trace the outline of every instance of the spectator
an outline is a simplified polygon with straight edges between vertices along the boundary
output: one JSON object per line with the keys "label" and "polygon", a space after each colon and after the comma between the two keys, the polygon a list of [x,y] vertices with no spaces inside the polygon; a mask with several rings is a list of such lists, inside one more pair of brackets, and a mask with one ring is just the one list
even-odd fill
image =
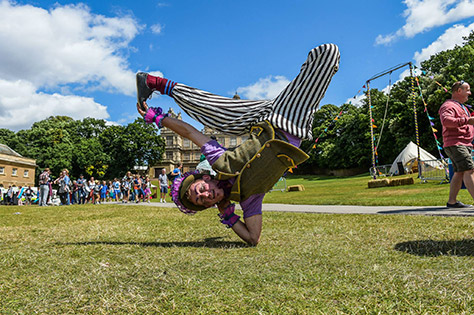
{"label": "spectator", "polygon": [[114,189],[112,181],[109,181],[108,184],[108,192],[109,190],[108,199],[109,197],[108,201],[111,201],[115,199]]}
{"label": "spectator", "polygon": [[31,200],[33,195],[33,191],[31,187],[32,186],[28,186],[28,187],[25,191],[24,196],[25,194],[25,204],[27,205],[31,205]]}
{"label": "spectator", "polygon": [[77,180],[78,190],[78,203],[80,204],[84,204],[85,202],[86,195],[87,193],[85,189],[85,186],[87,186],[86,180],[82,174],[80,174],[80,178]]}
{"label": "spectator", "polygon": [[463,81],[453,83],[451,99],[445,101],[442,105],[439,110],[440,119],[443,127],[442,133],[444,145],[444,149],[453,164],[454,174],[451,179],[449,196],[447,204],[447,208],[466,208],[471,206],[456,200],[458,193],[462,186],[463,180],[470,195],[474,198],[474,163],[472,157],[472,142],[474,138],[474,117],[471,116],[467,108],[463,105],[468,99],[471,94],[470,85]]}
{"label": "spectator", "polygon": [[139,203],[140,194],[141,186],[139,178],[139,175],[135,175],[135,177],[133,181],[134,194],[135,202],[138,203]]}
{"label": "spectator", "polygon": [[97,180],[96,179],[93,193],[93,204],[97,204],[98,202],[100,205],[100,195],[102,187],[99,181]]}
{"label": "spectator", "polygon": [[87,200],[87,202],[90,202],[92,199],[92,204],[96,203],[95,202],[94,195],[94,189],[96,184],[95,183],[94,177],[91,177],[87,184],[89,190]]}
{"label": "spectator", "polygon": [[122,202],[126,203],[129,201],[130,195],[130,184],[128,179],[124,178],[122,181]]}
{"label": "spectator", "polygon": [[52,183],[59,185],[58,193],[61,203],[61,205],[67,205],[67,195],[69,194],[68,187],[66,184],[65,179],[65,173],[64,171],[60,173],[60,176]]}
{"label": "spectator", "polygon": [[173,170],[170,174],[170,179],[173,183],[175,179],[180,178],[181,178],[182,174],[182,170],[183,166],[181,163],[178,167]]}
{"label": "spectator", "polygon": [[39,179],[40,191],[39,206],[47,206],[47,202],[49,197],[50,191],[50,185],[49,187],[50,181],[50,172],[49,168],[45,168],[43,172],[40,174]]}
{"label": "spectator", "polygon": [[23,201],[22,200],[25,188],[21,186],[19,186],[19,190],[17,194],[17,204],[18,206],[22,206],[23,205]]}
{"label": "spectator", "polygon": [[115,200],[117,203],[120,199],[120,183],[117,178],[114,178],[113,187],[114,188]]}
{"label": "spectator", "polygon": [[13,187],[10,185],[7,191],[6,196],[6,204],[8,205],[12,205],[13,203]]}
{"label": "spectator", "polygon": [[102,203],[106,201],[108,188],[107,184],[105,180],[102,181],[100,196],[100,199],[101,203]]}
{"label": "spectator", "polygon": [[146,176],[144,184],[145,188],[145,189],[144,193],[146,202],[148,202],[149,203],[151,199],[151,182],[148,176]]}
{"label": "spectator", "polygon": [[66,169],[64,169],[63,172],[63,178],[65,186],[66,194],[66,205],[70,205],[71,198],[70,197],[72,184],[69,175],[69,171]]}
{"label": "spectator", "polygon": [[160,186],[160,202],[162,203],[166,203],[166,195],[168,192],[168,178],[166,174],[166,170],[164,167],[161,174],[159,174],[158,178]]}
{"label": "spectator", "polygon": [[77,182],[77,180],[73,180],[72,184],[71,193],[71,204],[78,204],[80,203],[79,190],[79,186]]}

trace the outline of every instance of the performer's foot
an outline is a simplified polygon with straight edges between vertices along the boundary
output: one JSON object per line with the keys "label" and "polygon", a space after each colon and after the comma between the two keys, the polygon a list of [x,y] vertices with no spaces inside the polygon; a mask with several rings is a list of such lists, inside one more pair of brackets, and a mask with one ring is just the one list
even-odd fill
{"label": "performer's foot", "polygon": [[147,100],[152,94],[154,90],[155,89],[150,89],[146,83],[148,74],[143,72],[138,72],[136,75],[137,96],[137,99],[138,103],[142,109],[142,110],[146,110],[143,107],[143,102]]}

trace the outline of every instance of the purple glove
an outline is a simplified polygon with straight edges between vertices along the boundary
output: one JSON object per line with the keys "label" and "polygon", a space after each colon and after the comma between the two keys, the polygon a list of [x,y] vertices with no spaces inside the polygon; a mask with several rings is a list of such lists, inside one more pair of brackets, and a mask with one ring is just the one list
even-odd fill
{"label": "purple glove", "polygon": [[168,113],[163,114],[162,109],[163,108],[157,107],[149,107],[144,117],[145,122],[149,124],[155,122],[159,129],[163,128],[162,124],[162,120],[166,117],[168,117]]}
{"label": "purple glove", "polygon": [[227,225],[228,228],[231,228],[235,223],[239,221],[240,217],[234,213],[235,209],[235,204],[230,204],[225,210],[223,214],[218,214],[218,215],[221,219],[221,223],[225,225]]}

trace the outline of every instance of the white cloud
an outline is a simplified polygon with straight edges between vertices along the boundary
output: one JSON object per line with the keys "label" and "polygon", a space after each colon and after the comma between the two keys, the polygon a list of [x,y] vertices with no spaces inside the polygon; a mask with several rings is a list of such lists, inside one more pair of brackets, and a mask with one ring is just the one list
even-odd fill
{"label": "white cloud", "polygon": [[453,49],[456,45],[460,45],[464,42],[463,37],[468,36],[470,32],[474,30],[474,23],[467,26],[461,25],[455,25],[444,32],[437,40],[432,43],[427,47],[423,48],[420,52],[415,52],[414,58],[417,64],[420,64],[421,62],[430,58],[430,56],[442,51],[449,49]]}
{"label": "white cloud", "polygon": [[366,96],[363,92],[362,94],[359,94],[351,98],[347,99],[345,103],[348,104],[350,103],[351,104],[357,107],[359,107],[363,105],[363,100],[367,99],[366,98]]}
{"label": "white cloud", "polygon": [[236,92],[241,95],[245,99],[256,100],[269,99],[273,99],[291,82],[283,76],[268,76],[265,78],[261,78],[255,83],[251,85],[244,87],[239,87]]}
{"label": "white cloud", "polygon": [[406,18],[406,22],[405,25],[394,33],[387,35],[379,35],[376,39],[376,44],[388,44],[400,37],[405,37],[410,38],[420,33],[436,27],[460,21],[466,18],[473,17],[474,15],[474,0],[405,0],[404,2],[407,7],[403,14]]}
{"label": "white cloud", "polygon": [[107,17],[91,14],[85,5],[77,5],[57,6],[49,11],[28,5],[17,5],[8,1],[1,1],[0,6],[0,37],[0,61],[0,77],[9,80],[21,79],[30,81],[38,87],[52,87],[63,84],[76,83],[82,85],[85,89],[89,88],[107,90],[111,89],[129,95],[134,95],[133,72],[129,71],[124,49],[139,32],[139,25],[131,17]]}
{"label": "white cloud", "polygon": [[104,119],[109,118],[106,107],[95,102],[92,98],[76,96],[72,95],[66,96],[58,94],[47,94],[37,91],[33,84],[25,80],[9,81],[0,79],[0,127],[16,131],[27,128],[34,122],[42,120],[50,116],[62,115],[72,117],[76,119],[82,119],[86,117],[93,117],[99,119]]}
{"label": "white cloud", "polygon": [[159,24],[155,24],[150,27],[151,31],[155,34],[161,34],[163,30],[164,26],[158,23]]}
{"label": "white cloud", "polygon": [[108,17],[91,13],[89,8],[82,4],[62,6],[58,4],[48,10],[30,5],[23,5],[7,0],[0,0],[0,91],[0,127],[16,130],[29,127],[32,122],[44,119],[52,115],[66,115],[78,120],[88,116],[98,118],[108,118],[107,108],[97,103],[90,97],[70,95],[77,92],[84,94],[97,90],[133,96],[135,92],[134,71],[129,70],[128,54],[136,49],[129,44],[143,28],[130,16]]}

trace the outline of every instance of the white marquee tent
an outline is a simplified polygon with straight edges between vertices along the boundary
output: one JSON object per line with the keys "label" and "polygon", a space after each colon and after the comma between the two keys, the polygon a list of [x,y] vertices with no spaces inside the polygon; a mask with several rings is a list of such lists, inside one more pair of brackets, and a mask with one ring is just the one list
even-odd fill
{"label": "white marquee tent", "polygon": [[[402,163],[404,168],[411,168],[416,161],[418,154],[418,146],[411,141],[401,152],[394,161],[390,169],[390,175],[398,175],[399,172],[398,167],[398,162]],[[420,160],[425,162],[425,166],[430,167],[434,169],[443,169],[444,167],[442,163],[436,160],[438,159],[420,147]]]}

